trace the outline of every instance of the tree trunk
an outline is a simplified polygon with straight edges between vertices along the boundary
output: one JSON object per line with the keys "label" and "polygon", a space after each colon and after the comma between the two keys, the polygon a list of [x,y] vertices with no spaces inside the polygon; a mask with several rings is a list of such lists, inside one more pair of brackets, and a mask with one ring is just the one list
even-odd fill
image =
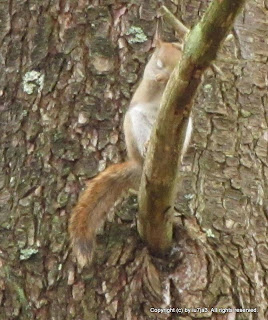
{"label": "tree trunk", "polygon": [[[130,198],[117,208],[114,221],[106,224],[103,232],[99,237],[93,265],[79,273],[74,258],[70,253],[67,231],[68,218],[85,181],[104,169],[109,163],[121,161],[125,156],[121,125],[124,112],[141,75],[145,61],[149,56],[156,24],[158,1],[139,1],[130,3],[125,1],[4,1],[0,1],[0,151],[2,155],[0,159],[0,319],[59,319],[93,320],[124,319],[261,319],[268,319],[268,279],[267,275],[268,261],[267,227],[268,211],[268,167],[267,38],[266,7],[262,0],[249,1],[237,21],[233,32],[234,38],[223,46],[216,62],[223,72],[223,76],[208,70],[193,109],[194,127],[192,145],[182,167],[176,212],[178,210],[173,254],[164,261],[151,256],[138,236],[134,217],[137,210],[135,197]],[[177,6],[174,1],[165,1],[165,5],[189,27],[193,26],[204,12],[209,1],[181,0]],[[171,31],[165,28],[164,40],[171,40]],[[252,312],[235,312],[235,308],[250,308]],[[166,313],[161,308],[178,308]]]}

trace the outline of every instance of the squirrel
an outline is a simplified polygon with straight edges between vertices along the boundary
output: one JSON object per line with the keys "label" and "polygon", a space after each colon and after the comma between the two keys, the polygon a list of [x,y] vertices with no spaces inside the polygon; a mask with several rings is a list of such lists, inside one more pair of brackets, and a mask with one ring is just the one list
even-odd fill
{"label": "squirrel", "polygon": [[[157,117],[162,96],[168,80],[173,70],[181,57],[181,47],[178,43],[170,42],[172,43],[164,42],[158,39],[156,42],[156,48],[146,66],[144,72],[143,77],[133,96],[125,116],[123,126],[128,157],[128,161],[110,166],[96,177],[89,181],[86,189],[80,197],[72,213],[69,223],[69,230],[72,248],[79,265],[83,267],[86,263],[91,261],[94,249],[96,235],[98,230],[105,221],[109,210],[113,205],[124,193],[130,189],[138,190],[140,182],[147,145],[150,137],[152,127]],[[182,154],[186,151],[191,133],[191,120],[189,120],[184,143]]]}

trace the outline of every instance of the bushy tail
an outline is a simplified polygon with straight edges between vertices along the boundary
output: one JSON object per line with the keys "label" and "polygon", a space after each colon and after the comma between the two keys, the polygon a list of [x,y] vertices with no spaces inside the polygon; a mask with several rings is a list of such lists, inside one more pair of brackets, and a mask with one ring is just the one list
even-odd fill
{"label": "bushy tail", "polygon": [[105,221],[109,210],[120,197],[130,188],[137,189],[139,185],[142,169],[140,165],[133,161],[129,161],[120,164],[116,164],[109,167],[103,172],[89,182],[87,188],[80,197],[70,219],[69,227],[69,231],[71,239],[71,243],[79,264],[83,266],[92,259],[93,250],[97,231]]}

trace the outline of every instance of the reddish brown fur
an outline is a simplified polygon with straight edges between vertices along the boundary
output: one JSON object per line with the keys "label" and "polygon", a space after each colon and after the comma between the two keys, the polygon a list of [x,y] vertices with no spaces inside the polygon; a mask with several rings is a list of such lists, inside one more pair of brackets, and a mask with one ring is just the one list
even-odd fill
{"label": "reddish brown fur", "polygon": [[88,186],[81,196],[74,210],[70,220],[69,229],[72,244],[74,252],[78,259],[80,265],[84,266],[88,260],[91,261],[96,234],[98,230],[102,225],[105,220],[110,208],[114,205],[115,201],[126,191],[130,188],[137,189],[140,180],[141,170],[141,166],[137,163],[133,161],[129,161],[124,163],[112,165],[88,183]]}

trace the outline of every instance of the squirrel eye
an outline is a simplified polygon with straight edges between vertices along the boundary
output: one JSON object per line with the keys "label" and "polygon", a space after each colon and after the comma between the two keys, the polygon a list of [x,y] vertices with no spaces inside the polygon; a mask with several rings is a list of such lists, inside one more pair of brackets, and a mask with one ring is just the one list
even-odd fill
{"label": "squirrel eye", "polygon": [[158,68],[163,69],[164,65],[162,61],[159,59],[158,58],[156,63]]}

